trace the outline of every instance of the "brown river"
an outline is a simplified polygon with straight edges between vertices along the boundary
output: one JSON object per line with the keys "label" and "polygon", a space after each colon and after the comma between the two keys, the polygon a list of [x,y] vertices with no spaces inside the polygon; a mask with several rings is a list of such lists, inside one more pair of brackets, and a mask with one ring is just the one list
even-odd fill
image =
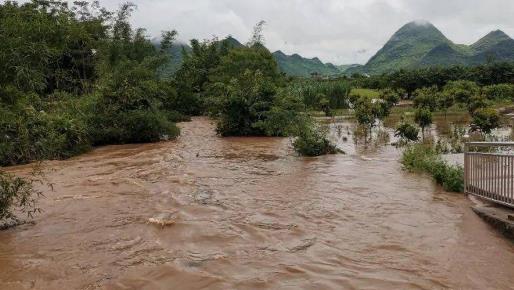
{"label": "brown river", "polygon": [[[45,162],[48,180],[53,184],[53,190],[43,187],[45,196],[38,201],[43,212],[35,217],[35,222],[0,232],[0,289],[317,289],[514,289],[514,245],[485,223],[471,211],[472,201],[461,195],[444,192],[427,177],[402,171],[398,150],[390,145],[356,150],[352,140],[338,142],[348,154],[308,158],[298,157],[293,153],[289,140],[282,138],[220,138],[215,135],[214,126],[207,118],[196,118],[191,122],[181,124],[182,134],[178,140],[153,144],[103,147],[70,160]],[[30,170],[28,165],[9,169],[22,174]],[[351,124],[341,124],[343,135]],[[164,221],[163,225],[154,224],[151,220]]]}

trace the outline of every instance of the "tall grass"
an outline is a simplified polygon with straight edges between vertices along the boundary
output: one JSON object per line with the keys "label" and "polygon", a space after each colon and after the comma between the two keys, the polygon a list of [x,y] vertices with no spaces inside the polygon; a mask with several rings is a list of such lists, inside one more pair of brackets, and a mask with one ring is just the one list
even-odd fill
{"label": "tall grass", "polygon": [[441,155],[436,152],[430,145],[424,144],[415,144],[410,146],[409,146],[404,150],[401,161],[405,169],[412,172],[424,172],[432,176],[437,183],[442,186],[445,190],[453,192],[463,192],[464,188],[464,178],[463,167],[456,165],[452,165],[442,159]]}

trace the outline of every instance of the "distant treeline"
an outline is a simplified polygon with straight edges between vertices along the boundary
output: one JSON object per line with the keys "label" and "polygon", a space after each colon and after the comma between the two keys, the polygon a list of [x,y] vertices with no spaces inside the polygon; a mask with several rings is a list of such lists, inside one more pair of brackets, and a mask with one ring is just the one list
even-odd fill
{"label": "distant treeline", "polygon": [[171,56],[169,52],[177,33],[173,30],[163,32],[159,46],[151,42],[143,28],[131,28],[129,19],[136,6],[129,3],[121,5],[117,11],[108,11],[96,2],[79,1],[75,2],[35,0],[21,4],[15,1],[6,1],[0,5],[0,166],[26,163],[36,160],[66,158],[84,152],[97,145],[149,142],[173,138],[180,133],[175,123],[194,115],[210,115],[218,121],[217,132],[222,136],[238,135],[297,136],[303,131],[304,148],[313,144],[318,148],[308,154],[320,154],[329,149],[324,135],[316,133],[316,127],[306,113],[308,107],[318,107],[315,97],[326,103],[322,106],[340,107],[344,104],[337,96],[346,96],[349,90],[346,85],[330,84],[330,88],[319,86],[319,93],[309,97],[290,93],[287,78],[281,73],[273,56],[262,44],[262,22],[256,25],[253,36],[246,45],[216,39],[205,41],[191,40],[191,51],[183,51],[183,64],[175,74],[168,73],[166,68]]}
{"label": "distant treeline", "polygon": [[391,88],[404,90],[410,98],[416,90],[422,88],[435,86],[442,89],[448,82],[462,80],[472,81],[481,86],[508,83],[514,83],[514,63],[492,63],[487,65],[473,66],[432,67],[410,70],[399,70],[393,73],[378,75],[366,76],[358,74],[354,74],[351,78],[356,86],[375,89]]}

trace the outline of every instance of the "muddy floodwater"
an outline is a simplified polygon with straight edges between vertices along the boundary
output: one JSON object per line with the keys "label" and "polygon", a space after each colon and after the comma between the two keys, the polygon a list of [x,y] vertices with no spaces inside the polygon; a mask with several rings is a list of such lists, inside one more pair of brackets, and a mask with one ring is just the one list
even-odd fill
{"label": "muddy floodwater", "polygon": [[[399,151],[390,145],[356,150],[350,136],[344,138],[351,124],[340,124],[339,146],[348,154],[308,158],[295,156],[287,138],[218,138],[210,120],[196,117],[192,122],[181,124],[183,134],[178,140],[153,144],[102,147],[90,153],[65,161],[44,162],[48,179],[53,185],[53,191],[44,188],[45,197],[38,202],[43,212],[36,216],[34,223],[0,232],[0,289],[315,289],[514,289],[514,245],[477,217],[469,208],[474,203],[462,195],[446,193],[425,176],[403,172],[398,161]],[[30,170],[28,165],[9,169],[22,174]]]}

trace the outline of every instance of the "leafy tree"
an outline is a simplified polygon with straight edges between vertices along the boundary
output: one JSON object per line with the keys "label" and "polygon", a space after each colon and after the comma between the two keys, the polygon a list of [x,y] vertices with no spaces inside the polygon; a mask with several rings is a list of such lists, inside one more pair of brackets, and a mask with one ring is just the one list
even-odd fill
{"label": "leafy tree", "polygon": [[300,97],[290,94],[286,89],[280,89],[274,98],[269,110],[263,112],[263,118],[255,124],[256,127],[261,129],[268,136],[298,136],[308,126],[306,125],[313,122],[310,117],[306,113],[306,108]]}
{"label": "leafy tree", "polygon": [[431,125],[432,123],[432,113],[429,109],[425,108],[419,108],[415,111],[414,118],[415,122],[421,127],[421,129],[423,140],[425,140],[425,128]]}
{"label": "leafy tree", "polygon": [[373,99],[368,97],[361,97],[354,103],[355,117],[359,124],[365,126],[371,134],[371,129],[375,126],[378,110],[379,110],[373,101]]}
{"label": "leafy tree", "polygon": [[100,97],[90,110],[95,111],[90,117],[90,125],[93,129],[91,134],[93,143],[97,145],[116,143],[149,142],[157,141],[163,138],[172,138],[178,135],[178,128],[167,119],[167,115],[162,109],[162,100],[170,100],[173,96],[165,96],[174,92],[165,88],[166,83],[159,80],[158,70],[166,61],[165,48],[170,46],[176,34],[175,31],[164,32],[160,51],[158,51],[146,37],[143,28],[133,31],[128,21],[130,14],[135,7],[130,4],[124,4],[118,13],[112,28],[112,38],[102,55],[101,72],[102,77],[99,83],[99,91]]}
{"label": "leafy tree", "polygon": [[401,122],[398,126],[395,131],[395,137],[398,137],[407,142],[410,141],[416,141],[420,138],[418,137],[419,131],[419,129],[414,125],[408,122],[407,123],[403,117]]}
{"label": "leafy tree", "polygon": [[277,64],[271,53],[267,49],[259,47],[250,48],[248,47],[243,47],[230,50],[227,55],[222,58],[219,65],[213,70],[208,79],[213,83],[229,83],[232,79],[236,79],[242,75],[248,70],[253,71],[260,71],[264,79],[271,84],[276,85],[283,85],[284,81]]}
{"label": "leafy tree", "polygon": [[355,113],[355,117],[360,125],[365,126],[369,132],[371,137],[372,128],[376,126],[377,121],[383,121],[390,113],[392,107],[398,100],[398,95],[391,91],[386,90],[381,93],[380,98],[374,98],[370,96],[351,96],[352,101]]}
{"label": "leafy tree", "polygon": [[223,136],[241,136],[266,135],[266,131],[256,124],[265,120],[265,112],[270,111],[276,92],[276,87],[271,83],[267,81],[263,74],[259,71],[252,71],[248,68],[238,79],[234,78],[228,83],[217,83],[218,87],[217,92],[219,95],[213,99],[212,113],[218,118],[217,132]]}
{"label": "leafy tree", "polygon": [[439,93],[437,87],[433,86],[432,87],[417,89],[414,93],[414,107],[417,108],[421,108],[426,109],[432,112],[436,110],[437,108],[437,101],[439,98]]}
{"label": "leafy tree", "polygon": [[450,108],[455,104],[455,100],[454,96],[451,93],[447,92],[438,93],[437,106],[440,110],[444,112],[445,118],[447,117],[447,113],[449,109]]}
{"label": "leafy tree", "polygon": [[253,33],[251,38],[247,45],[249,47],[259,46],[263,46],[264,44],[264,37],[262,33],[266,22],[262,20],[255,25]]}
{"label": "leafy tree", "polygon": [[329,100],[323,95],[325,94],[319,94],[318,97],[320,100],[320,106],[322,110],[325,114],[326,117],[332,116],[332,109],[331,109]]}
{"label": "leafy tree", "polygon": [[481,108],[484,108],[489,106],[489,101],[481,95],[474,95],[476,96],[472,96],[468,101],[467,106],[468,111],[471,115],[477,110]]}
{"label": "leafy tree", "polygon": [[401,91],[399,92],[392,89],[387,88],[382,90],[381,90],[379,95],[382,100],[384,100],[389,107],[392,107],[398,104],[401,98]]}
{"label": "leafy tree", "polygon": [[514,100],[514,85],[512,84],[495,84],[497,85],[492,85],[483,87],[482,90],[482,95],[485,97],[490,100]]}
{"label": "leafy tree", "polygon": [[478,95],[480,91],[480,89],[477,84],[471,81],[460,80],[458,81],[450,81],[444,88],[444,93],[447,94],[453,95],[456,101],[462,104],[467,104],[472,97]]}
{"label": "leafy tree", "polygon": [[473,125],[483,133],[488,134],[494,129],[500,127],[501,123],[501,118],[499,114],[495,109],[491,108],[480,108],[475,111],[472,116],[473,118]]}
{"label": "leafy tree", "polygon": [[210,76],[219,65],[222,57],[228,53],[229,48],[226,42],[221,42],[216,39],[208,41],[200,42],[193,39],[191,43],[192,50],[190,54],[184,53],[184,60],[182,65],[175,75],[175,81],[177,89],[177,97],[171,101],[173,107],[180,112],[187,115],[199,115],[205,113],[207,109],[205,102],[208,95],[207,91],[211,85]]}

